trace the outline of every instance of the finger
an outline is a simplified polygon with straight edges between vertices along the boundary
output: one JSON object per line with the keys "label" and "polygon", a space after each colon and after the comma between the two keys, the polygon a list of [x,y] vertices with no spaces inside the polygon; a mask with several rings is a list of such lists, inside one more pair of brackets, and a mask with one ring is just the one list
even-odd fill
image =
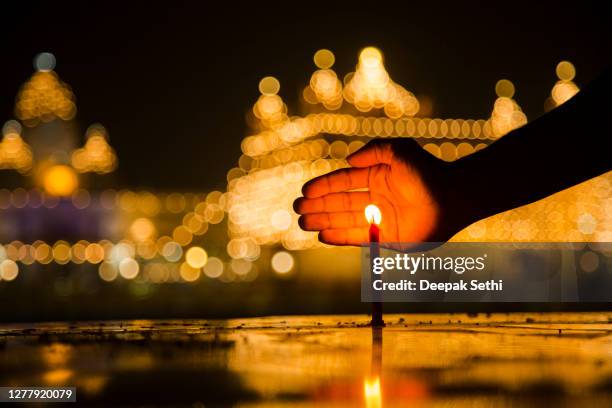
{"label": "finger", "polygon": [[371,141],[363,147],[347,157],[347,160],[350,165],[356,167],[366,167],[378,164],[391,164],[393,156],[393,151],[390,142],[383,142],[377,139]]}
{"label": "finger", "polygon": [[347,168],[334,171],[325,175],[316,178],[306,183],[303,188],[303,195],[307,198],[314,198],[323,196],[330,193],[339,192],[368,187],[368,182],[370,169],[366,168]]}
{"label": "finger", "polygon": [[300,217],[299,224],[302,229],[309,231],[318,231],[328,229],[348,228],[359,227],[364,227],[369,225],[366,220],[362,211],[356,211],[352,212],[345,212],[325,213],[307,214]]}
{"label": "finger", "polygon": [[324,243],[334,245],[360,245],[367,244],[369,238],[368,227],[362,227],[360,228],[332,229],[325,229],[319,233],[319,240]]}
{"label": "finger", "polygon": [[328,194],[322,197],[314,198],[310,199],[302,197],[297,199],[294,203],[294,209],[297,214],[306,214],[328,212],[357,211],[362,211],[368,204],[372,202],[371,196],[369,192],[359,191],[361,192],[345,192]]}

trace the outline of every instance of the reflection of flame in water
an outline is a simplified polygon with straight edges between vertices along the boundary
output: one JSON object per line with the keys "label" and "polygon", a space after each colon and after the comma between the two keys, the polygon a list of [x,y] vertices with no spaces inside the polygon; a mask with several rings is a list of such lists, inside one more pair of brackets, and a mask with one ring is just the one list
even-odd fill
{"label": "reflection of flame in water", "polygon": [[104,388],[108,380],[108,377],[101,375],[95,375],[77,379],[76,384],[79,388],[79,390],[82,390],[86,393],[92,395],[100,394]]}
{"label": "reflection of flame in water", "polygon": [[42,377],[43,381],[46,385],[53,386],[62,386],[73,376],[74,372],[68,369],[54,369],[56,370],[51,370],[44,373]]}
{"label": "reflection of flame in water", "polygon": [[379,377],[370,379],[366,378],[364,381],[364,392],[366,407],[371,408],[378,408],[382,407],[382,397],[380,379]]}
{"label": "reflection of flame in water", "polygon": [[42,357],[44,362],[51,368],[62,366],[66,365],[72,354],[73,349],[71,345],[60,343],[53,343],[48,346],[42,347]]}
{"label": "reflection of flame in water", "polygon": [[[370,375],[364,379],[364,392],[366,407],[371,408],[380,408],[382,405],[381,380],[380,380],[382,369],[382,357],[383,331],[381,327],[372,327],[371,336],[372,341],[371,350]],[[369,205],[366,209],[366,214],[368,213],[368,209],[373,206],[374,214],[370,213],[371,217],[374,222],[380,222],[380,212],[377,207],[373,205]],[[377,218],[375,213],[379,213]]]}

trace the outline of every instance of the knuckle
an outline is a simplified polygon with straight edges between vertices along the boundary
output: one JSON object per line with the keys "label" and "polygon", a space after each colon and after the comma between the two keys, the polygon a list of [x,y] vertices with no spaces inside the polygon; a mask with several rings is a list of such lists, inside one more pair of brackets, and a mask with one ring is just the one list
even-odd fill
{"label": "knuckle", "polygon": [[321,227],[322,225],[323,229],[328,228],[331,226],[332,226],[333,222],[332,218],[331,218],[329,213],[324,213],[321,220]]}

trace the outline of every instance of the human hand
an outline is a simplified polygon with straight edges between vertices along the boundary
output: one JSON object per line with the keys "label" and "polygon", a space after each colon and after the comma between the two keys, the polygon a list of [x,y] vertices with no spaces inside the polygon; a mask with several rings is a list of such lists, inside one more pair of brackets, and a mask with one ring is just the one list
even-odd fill
{"label": "human hand", "polygon": [[[300,215],[299,224],[304,230],[319,231],[320,242],[337,245],[360,245],[368,242],[369,225],[364,215],[364,209],[369,204],[377,204],[382,214],[380,241],[391,243],[443,242],[473,221],[465,211],[459,211],[461,199],[453,192],[457,190],[449,163],[438,159],[426,151],[412,139],[398,138],[374,140],[347,158],[348,162],[352,167],[338,170],[316,178],[306,183],[303,188],[304,197],[298,198],[294,204],[295,211]],[[459,204],[454,210],[453,203]]]}

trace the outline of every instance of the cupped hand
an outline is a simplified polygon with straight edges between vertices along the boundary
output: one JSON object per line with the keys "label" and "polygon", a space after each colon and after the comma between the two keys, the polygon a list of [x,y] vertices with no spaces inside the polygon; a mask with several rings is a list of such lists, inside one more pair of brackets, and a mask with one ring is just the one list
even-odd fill
{"label": "cupped hand", "polygon": [[465,221],[465,215],[453,210],[454,187],[448,163],[438,159],[426,151],[412,139],[398,138],[372,141],[346,159],[351,167],[338,170],[316,178],[306,183],[303,188],[303,196],[294,202],[294,210],[300,215],[299,224],[304,230],[319,231],[319,240],[325,243],[336,245],[360,245],[368,242],[369,225],[363,212],[368,203],[378,206],[382,214],[380,242],[397,243],[444,242],[470,222]]}

